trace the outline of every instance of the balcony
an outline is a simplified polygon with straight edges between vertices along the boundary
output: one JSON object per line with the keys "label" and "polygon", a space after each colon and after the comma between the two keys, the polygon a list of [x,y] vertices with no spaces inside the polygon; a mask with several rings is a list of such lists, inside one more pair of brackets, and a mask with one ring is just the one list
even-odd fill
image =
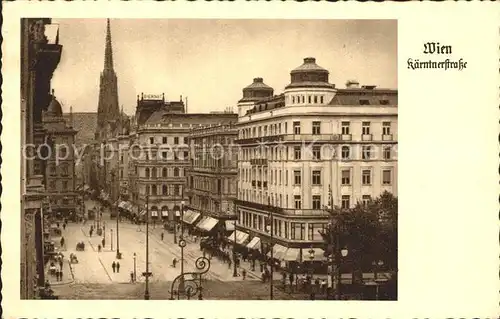
{"label": "balcony", "polygon": [[170,176],[166,177],[153,177],[149,178],[145,177],[140,177],[137,179],[141,182],[155,182],[153,183],[162,182],[180,182],[184,183],[187,181],[185,176],[173,177],[174,176]]}
{"label": "balcony", "polygon": [[251,159],[250,162],[251,165],[255,165],[268,166],[268,160],[266,159]]}
{"label": "balcony", "polygon": [[341,140],[344,141],[351,141],[352,139],[352,135],[350,134],[342,134],[341,136]]}
{"label": "balcony", "polygon": [[260,204],[258,203],[236,199],[235,198],[234,203],[239,206],[251,208],[263,211],[268,211],[272,208],[274,213],[282,214],[284,213],[282,208],[278,207]]}
{"label": "balcony", "polygon": [[261,137],[240,139],[236,140],[236,144],[258,144],[263,142],[265,143],[282,142],[305,141],[314,141],[318,142],[325,141],[325,142],[330,141],[337,141],[341,140],[341,135],[337,134],[296,134],[298,135],[292,134],[283,134],[281,135],[265,136]]}
{"label": "balcony", "polygon": [[385,141],[392,141],[393,139],[393,135],[391,134],[383,134],[382,136],[382,140]]}
{"label": "balcony", "polygon": [[362,137],[362,141],[372,141],[372,134],[363,134]]}

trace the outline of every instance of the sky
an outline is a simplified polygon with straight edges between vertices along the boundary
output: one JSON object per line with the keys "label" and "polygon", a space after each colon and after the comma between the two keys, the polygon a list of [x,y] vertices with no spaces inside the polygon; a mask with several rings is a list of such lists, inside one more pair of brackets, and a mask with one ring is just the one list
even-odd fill
{"label": "sky", "polygon": [[[165,94],[166,100],[179,100],[180,96],[188,97],[188,113],[204,113],[223,110],[230,107],[237,112],[237,102],[242,96],[242,89],[252,83],[253,78],[262,77],[267,85],[274,87],[274,94],[280,94],[290,82],[290,71],[302,64],[305,57],[315,57],[317,64],[330,71],[330,83],[343,88],[347,80],[355,79],[362,85],[375,85],[386,88],[397,88],[397,20],[222,20],[178,19],[111,19],[114,67],[118,80],[118,93],[119,103],[127,114],[134,115],[137,94]],[[106,19],[53,19],[53,23],[59,23],[59,43],[63,45],[62,57],[52,79],[52,88],[66,113],[71,105],[74,112],[97,112],[100,73],[104,64]]]}

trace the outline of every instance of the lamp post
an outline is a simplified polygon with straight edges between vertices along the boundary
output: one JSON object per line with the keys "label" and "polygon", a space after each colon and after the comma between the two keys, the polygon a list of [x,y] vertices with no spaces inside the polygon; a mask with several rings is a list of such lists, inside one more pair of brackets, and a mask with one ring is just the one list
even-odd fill
{"label": "lamp post", "polygon": [[273,287],[274,261],[274,251],[272,246],[273,240],[273,230],[274,232],[273,225],[273,210],[270,203],[270,197],[268,197],[268,205],[270,224],[269,228],[270,232],[270,240],[271,244],[270,255],[270,300],[273,300],[273,293],[274,285]]}
{"label": "lamp post", "polygon": [[237,238],[236,233],[237,235],[236,225],[236,221],[234,221],[234,235],[233,252],[233,277],[237,277],[238,275],[237,271],[236,258],[237,260],[236,251],[236,246]]}
{"label": "lamp post", "polygon": [[312,247],[308,252],[309,252],[310,265],[311,281],[309,284],[310,286],[310,300],[314,300],[315,298],[312,282],[313,266],[313,261],[315,258],[315,251]]}
{"label": "lamp post", "polygon": [[136,254],[134,251],[133,256],[134,266],[134,270],[133,277],[135,283],[136,280]]}
{"label": "lamp post", "polygon": [[181,202],[181,232],[178,244],[181,250],[181,262],[180,260],[181,265],[180,266],[181,270],[179,286],[179,295],[185,292],[184,279],[184,247],[186,246],[186,242],[183,237],[184,231],[183,219],[184,215],[184,205],[185,203],[183,199]]}
{"label": "lamp post", "polygon": [[[116,257],[117,259],[121,259],[121,255],[119,245],[119,211],[116,209],[115,208],[113,204],[112,205],[111,210],[115,210],[116,214],[116,247],[117,245]],[[115,192],[114,188],[115,182],[115,173],[113,170],[111,174],[112,176],[112,185],[111,189],[112,193],[113,196],[111,201],[114,203],[116,195]]]}
{"label": "lamp post", "polygon": [[[174,213],[173,219],[174,229],[174,244],[177,244],[177,224],[176,217],[177,212],[175,210]],[[176,206],[176,202],[175,193],[174,194],[174,207]]]}
{"label": "lamp post", "polygon": [[147,194],[146,197],[146,205],[145,203],[146,209],[146,270],[144,275],[145,277],[145,288],[144,297],[145,301],[150,299],[149,290],[149,276],[151,275],[149,271],[149,206],[149,194]]}
{"label": "lamp post", "polygon": [[110,229],[110,237],[111,241],[110,239],[111,243],[111,251],[113,251],[113,229]]}

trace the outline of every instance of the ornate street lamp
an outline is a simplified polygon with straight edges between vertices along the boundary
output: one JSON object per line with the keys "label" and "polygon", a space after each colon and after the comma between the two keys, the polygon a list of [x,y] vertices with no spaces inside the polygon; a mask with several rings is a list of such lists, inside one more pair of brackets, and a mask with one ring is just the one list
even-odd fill
{"label": "ornate street lamp", "polygon": [[314,300],[315,299],[313,286],[312,283],[313,265],[313,261],[315,258],[315,251],[312,247],[309,251],[309,255],[310,263],[311,282],[309,283],[310,289],[310,300]]}

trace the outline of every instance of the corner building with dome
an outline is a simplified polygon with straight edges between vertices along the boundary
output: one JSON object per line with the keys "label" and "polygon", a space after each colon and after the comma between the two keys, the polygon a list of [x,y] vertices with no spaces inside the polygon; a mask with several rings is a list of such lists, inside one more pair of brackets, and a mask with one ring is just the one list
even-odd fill
{"label": "corner building with dome", "polygon": [[[274,95],[274,89],[265,84],[263,78],[255,78],[251,84],[243,89],[243,96],[238,102],[238,143],[240,147],[238,170],[239,175],[236,213],[238,217],[236,242],[252,251],[269,256],[272,248],[276,265],[299,272],[309,268],[311,262],[321,264],[325,259],[321,231],[325,229],[329,220],[328,207],[330,203],[341,208],[351,208],[358,202],[365,203],[387,191],[397,196],[397,115],[398,93],[395,89],[378,88],[373,85],[361,85],[355,80],[348,80],[342,89],[329,82],[329,71],[318,65],[314,57],[306,57],[300,66],[290,71],[290,81],[282,94]],[[273,237],[270,233],[270,214],[271,210],[273,214]]]}

